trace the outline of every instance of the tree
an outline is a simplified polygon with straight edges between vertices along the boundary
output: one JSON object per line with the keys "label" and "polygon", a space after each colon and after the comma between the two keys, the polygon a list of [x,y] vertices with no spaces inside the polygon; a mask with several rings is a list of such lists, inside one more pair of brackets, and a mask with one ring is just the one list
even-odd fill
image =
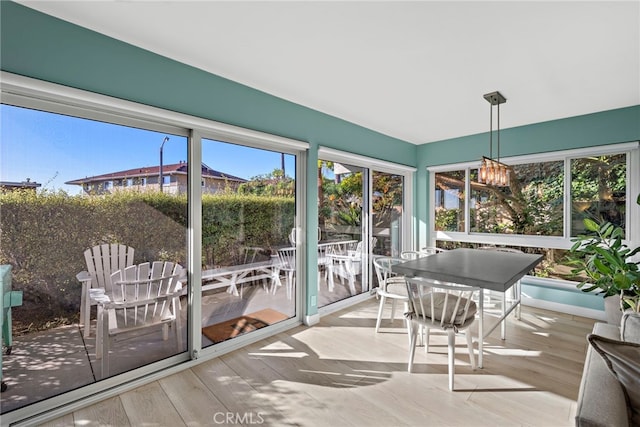
{"label": "tree", "polygon": [[283,169],[275,169],[270,173],[252,177],[249,181],[240,185],[237,193],[246,195],[269,196],[294,197],[295,193],[295,181],[292,177],[284,176]]}

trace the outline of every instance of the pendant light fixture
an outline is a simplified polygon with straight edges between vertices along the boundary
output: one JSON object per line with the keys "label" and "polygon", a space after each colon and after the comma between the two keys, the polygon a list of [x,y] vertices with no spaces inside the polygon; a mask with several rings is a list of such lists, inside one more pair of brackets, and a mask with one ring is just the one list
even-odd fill
{"label": "pendant light fixture", "polygon": [[[504,187],[510,185],[510,170],[508,166],[500,162],[500,104],[505,103],[507,99],[497,91],[491,93],[485,94],[484,97],[490,104],[490,130],[489,134],[490,144],[490,150],[489,157],[483,156],[478,176],[478,182],[495,186]],[[493,107],[497,106],[497,156],[495,160],[493,157]]]}

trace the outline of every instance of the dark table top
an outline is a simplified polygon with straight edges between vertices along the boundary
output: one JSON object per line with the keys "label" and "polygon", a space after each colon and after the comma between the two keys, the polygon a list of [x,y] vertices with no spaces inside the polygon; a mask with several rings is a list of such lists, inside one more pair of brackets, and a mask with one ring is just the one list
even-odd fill
{"label": "dark table top", "polygon": [[423,277],[435,280],[475,286],[486,289],[504,292],[531,270],[542,260],[543,255],[523,254],[488,250],[470,249],[456,249],[397,264],[392,267],[393,272],[409,277]]}

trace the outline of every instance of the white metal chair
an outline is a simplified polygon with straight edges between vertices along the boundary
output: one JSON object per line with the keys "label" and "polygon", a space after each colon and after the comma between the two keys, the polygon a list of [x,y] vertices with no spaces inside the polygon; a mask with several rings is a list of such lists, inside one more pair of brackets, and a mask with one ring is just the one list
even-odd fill
{"label": "white metal chair", "polygon": [[145,328],[162,327],[163,340],[168,340],[168,326],[173,328],[178,352],[182,351],[182,337],[180,327],[181,323],[179,298],[182,291],[180,280],[183,275],[183,267],[178,264],[158,261],[152,264],[146,263],[131,266],[115,272],[110,276],[112,287],[108,294],[109,300],[99,304],[99,312],[98,325],[96,336],[96,359],[102,359],[102,373],[104,378],[109,375],[109,352],[113,341],[126,334],[138,337]]}
{"label": "white metal chair", "polygon": [[296,250],[295,246],[290,248],[283,248],[278,250],[278,260],[277,264],[273,266],[274,270],[274,276],[276,280],[276,286],[274,286],[274,293],[277,287],[280,283],[279,277],[281,272],[284,272],[286,280],[286,286],[287,298],[291,300],[296,278]]}
{"label": "white metal chair", "polygon": [[384,306],[387,299],[390,299],[392,303],[391,314],[391,322],[393,323],[395,316],[396,304],[398,300],[404,303],[405,313],[408,309],[408,302],[407,289],[404,276],[396,276],[392,271],[391,267],[404,261],[401,259],[390,257],[374,257],[373,262],[374,267],[378,280],[377,295],[380,299],[379,309],[376,322],[375,333],[379,332]]}
{"label": "white metal chair", "polygon": [[[470,326],[474,323],[477,311],[477,306],[473,299],[474,293],[479,292],[479,288],[461,285],[435,283],[426,279],[416,278],[407,278],[407,292],[409,300],[409,309],[406,315],[409,322],[410,334],[410,344],[408,368],[408,372],[412,372],[418,333],[421,327],[427,329],[427,336],[430,329],[439,329],[447,333],[448,341],[448,376],[449,390],[452,391],[454,387],[455,355],[455,334],[464,331],[468,348],[471,366],[475,369],[475,361]],[[425,343],[425,352],[428,352],[428,339]]]}
{"label": "white metal chair", "polygon": [[80,322],[84,327],[84,337],[88,338],[90,334],[90,313],[91,305],[96,305],[103,297],[106,292],[110,291],[111,283],[111,274],[118,270],[123,269],[134,264],[134,248],[120,244],[102,244],[86,250],[84,254],[87,270],[77,274],[76,277],[82,284],[80,311]]}
{"label": "white metal chair", "polygon": [[[524,253],[523,251],[516,249],[504,247],[484,246],[478,249],[487,250],[510,253]],[[510,289],[509,296],[512,300],[516,298],[520,295],[521,289],[521,280],[518,280]],[[501,322],[501,339],[505,340],[506,334],[506,322]],[[501,296],[502,300],[501,302],[502,306],[503,314],[506,307],[507,299],[507,294],[503,293]],[[522,305],[518,304],[515,310],[515,315],[516,319],[521,320],[521,306]],[[489,299],[488,304],[492,306],[491,297],[491,291],[487,292],[484,292],[489,295]]]}

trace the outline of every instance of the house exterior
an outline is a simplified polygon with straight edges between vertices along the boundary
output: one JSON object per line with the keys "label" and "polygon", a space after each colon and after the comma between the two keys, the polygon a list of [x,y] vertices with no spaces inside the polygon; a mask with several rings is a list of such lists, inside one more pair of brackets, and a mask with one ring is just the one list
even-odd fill
{"label": "house exterior", "polygon": [[0,181],[0,192],[8,192],[27,189],[27,190],[31,190],[35,191],[39,187],[41,187],[41,183],[33,182],[28,178],[24,181],[20,182]]}
{"label": "house exterior", "polygon": [[[83,193],[89,195],[108,194],[120,191],[158,191],[160,179],[160,166],[149,166],[120,171],[69,181],[65,184],[72,185],[78,185],[82,187]],[[206,165],[202,163],[202,190],[204,194],[214,194],[229,189],[235,192],[239,185],[248,180],[211,169]],[[187,190],[188,169],[186,161],[162,166],[162,191],[169,194],[185,194]]]}

